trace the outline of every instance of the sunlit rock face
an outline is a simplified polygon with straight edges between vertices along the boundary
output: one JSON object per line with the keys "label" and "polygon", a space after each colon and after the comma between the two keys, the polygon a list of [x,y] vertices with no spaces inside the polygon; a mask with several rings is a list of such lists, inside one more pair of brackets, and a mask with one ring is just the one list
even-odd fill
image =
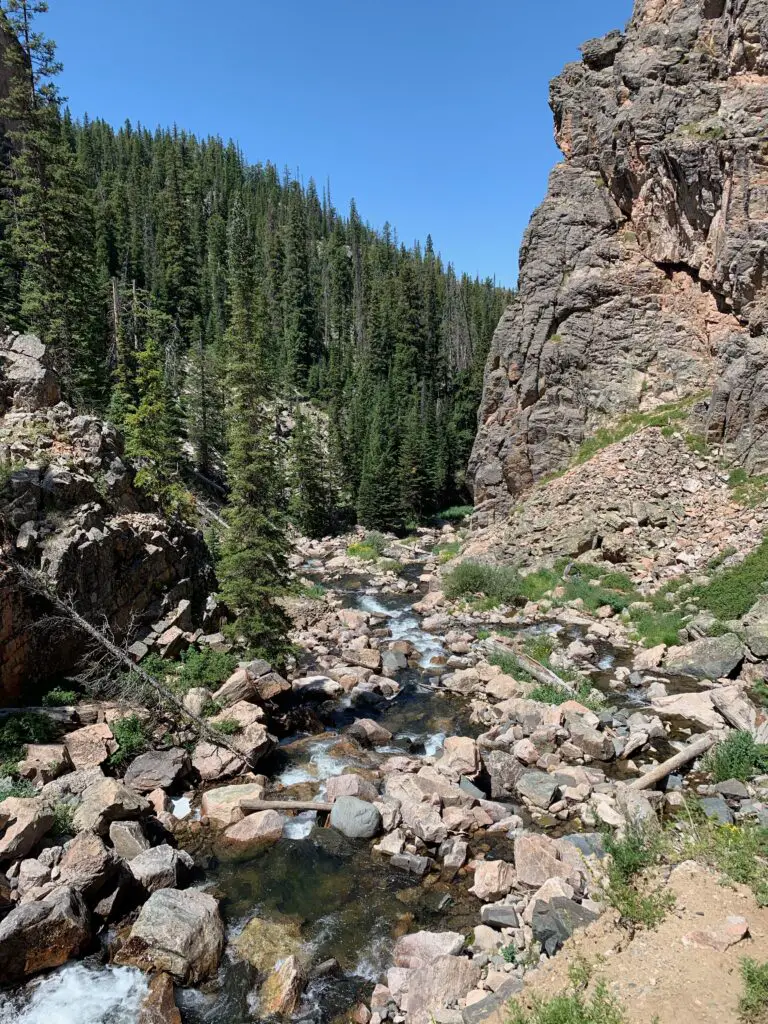
{"label": "sunlit rock face", "polygon": [[519,291],[497,328],[486,368],[478,431],[470,465],[480,526],[506,513],[517,495],[545,475],[566,465],[583,439],[623,414],[702,394],[693,415],[712,440],[724,442],[751,473],[768,467],[766,325],[768,310],[768,13],[764,0],[639,0],[627,29],[584,44],[582,62],[568,65],[549,89],[556,139],[565,159],[553,169],[546,198],[533,215],[521,247]]}

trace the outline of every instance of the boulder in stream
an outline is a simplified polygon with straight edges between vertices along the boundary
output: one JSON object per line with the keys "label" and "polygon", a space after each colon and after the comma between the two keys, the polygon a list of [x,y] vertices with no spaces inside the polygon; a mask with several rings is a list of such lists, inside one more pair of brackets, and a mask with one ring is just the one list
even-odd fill
{"label": "boulder in stream", "polygon": [[181,890],[166,888],[153,893],[142,908],[126,943],[116,954],[116,962],[146,970],[167,972],[182,984],[196,984],[213,976],[218,968],[224,946],[224,928],[217,902],[212,896],[197,890]]}
{"label": "boulder in stream", "polygon": [[372,838],[380,831],[382,823],[381,814],[373,804],[352,796],[342,796],[335,801],[330,815],[330,824],[340,832],[350,838]]}
{"label": "boulder in stream", "polygon": [[59,966],[85,950],[91,938],[91,925],[89,912],[80,893],[70,887],[62,887],[41,901],[28,903],[15,907],[0,924],[0,975],[4,983],[18,982],[37,972]]}

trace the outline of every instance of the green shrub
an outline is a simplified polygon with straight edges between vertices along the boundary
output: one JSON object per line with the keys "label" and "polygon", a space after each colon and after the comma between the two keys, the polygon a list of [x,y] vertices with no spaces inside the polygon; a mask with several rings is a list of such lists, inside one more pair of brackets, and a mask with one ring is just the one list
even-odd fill
{"label": "green shrub", "polygon": [[613,427],[599,428],[594,435],[582,443],[574,460],[575,465],[582,464],[590,459],[602,449],[633,434],[642,429],[650,427],[671,428],[688,418],[691,407],[704,396],[696,394],[677,403],[665,404],[647,413],[637,412],[624,416]]}
{"label": "green shrub", "polygon": [[764,502],[768,496],[768,475],[761,475],[751,476],[740,466],[731,472],[728,479],[728,485],[732,492],[732,499],[739,504],[749,507],[754,507]]}
{"label": "green shrub", "polygon": [[177,682],[179,687],[184,691],[197,687],[217,688],[237,669],[238,659],[232,654],[213,650],[209,647],[205,647],[199,650],[192,648],[188,649],[182,656]]}
{"label": "green shrub", "polygon": [[73,823],[75,809],[75,805],[62,802],[57,802],[53,809],[54,819],[52,829],[52,834],[56,837],[61,837],[73,835],[75,831]]}
{"label": "green shrub", "polygon": [[490,631],[485,629],[478,629],[476,633],[476,639],[481,641],[490,638]]}
{"label": "green shrub", "polygon": [[150,742],[143,724],[137,715],[134,714],[114,721],[110,726],[114,737],[118,744],[118,750],[110,756],[109,763],[115,767],[122,767],[129,761],[145,751]]}
{"label": "green shrub", "polygon": [[761,964],[750,958],[746,958],[741,961],[741,973],[744,984],[744,992],[739,1002],[739,1012],[741,1019],[749,1024],[759,1024],[768,1020],[768,962]]}
{"label": "green shrub", "polygon": [[575,694],[560,686],[549,684],[538,684],[528,695],[528,699],[552,705],[560,705],[569,700],[574,700],[593,711],[602,711],[605,702],[604,698],[595,696],[591,684],[585,680],[577,689]]}
{"label": "green shrub", "polygon": [[572,991],[545,1000],[534,996],[531,1001],[531,1010],[527,1010],[517,1002],[510,1005],[508,1024],[627,1024],[627,1018],[620,1003],[611,996],[603,983],[598,983],[591,998],[579,991]]}
{"label": "green shrub", "polygon": [[543,632],[526,637],[523,642],[523,649],[529,656],[545,665],[549,665],[549,660],[557,645],[556,641],[551,634]]}
{"label": "green shrub", "polygon": [[450,522],[460,522],[474,513],[474,506],[466,506],[452,506],[437,514],[436,519],[443,520]]}
{"label": "green shrub", "polygon": [[57,728],[47,716],[31,712],[26,712],[19,715],[9,716],[0,723],[0,775],[15,774],[18,763],[25,755],[25,749],[28,744],[43,744],[51,742],[57,735]]}
{"label": "green shrub", "polygon": [[768,771],[768,745],[757,744],[750,732],[739,730],[733,732],[709,751],[704,761],[704,766],[711,774],[715,782],[721,782],[731,779],[747,781],[756,775]]}
{"label": "green shrub", "polygon": [[649,928],[654,927],[661,921],[674,902],[673,893],[660,889],[641,891],[635,882],[639,874],[656,863],[665,846],[665,840],[659,828],[629,825],[622,837],[609,833],[604,838],[605,849],[611,858],[608,869],[608,882],[604,892],[608,902],[618,910],[625,921],[635,924],[641,924]]}
{"label": "green shrub", "polygon": [[493,653],[488,656],[488,662],[493,665],[498,666],[504,674],[512,676],[519,681],[532,681],[532,677],[522,668],[516,658],[511,654]]}
{"label": "green shrub", "polygon": [[[0,803],[8,797],[27,798],[36,796],[38,791],[32,783],[27,780],[21,779],[14,779],[7,777],[0,777]],[[4,769],[0,766],[0,776]]]}
{"label": "green shrub", "polygon": [[522,596],[522,581],[518,572],[513,567],[495,566],[472,561],[465,561],[456,566],[444,579],[444,591],[449,599],[472,596],[479,593],[495,603],[513,603]]}
{"label": "green shrub", "polygon": [[224,735],[234,735],[242,730],[242,725],[237,721],[233,719],[223,719],[220,721],[210,723],[210,727],[216,731]]}
{"label": "green shrub", "polygon": [[43,696],[41,702],[43,706],[64,706],[76,704],[78,697],[77,693],[73,690],[64,689],[59,687],[54,687]]}
{"label": "green shrub", "polygon": [[319,584],[315,584],[305,587],[302,592],[302,595],[312,600],[316,600],[320,601],[324,599],[326,594],[325,588]]}
{"label": "green shrub", "polygon": [[347,548],[347,553],[350,557],[354,557],[366,561],[372,561],[378,559],[378,554],[374,547],[361,542],[351,544]]}
{"label": "green shrub", "polygon": [[459,553],[461,548],[461,543],[458,539],[454,541],[438,543],[433,549],[433,554],[437,555],[440,564],[444,564],[456,557]]}

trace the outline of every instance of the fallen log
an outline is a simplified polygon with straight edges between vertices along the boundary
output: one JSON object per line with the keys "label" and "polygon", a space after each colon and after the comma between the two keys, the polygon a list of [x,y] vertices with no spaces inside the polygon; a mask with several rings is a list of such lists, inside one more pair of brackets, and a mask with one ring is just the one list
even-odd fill
{"label": "fallen log", "polygon": [[577,691],[574,685],[558,676],[555,672],[521,651],[495,640],[488,639],[482,642],[484,647],[490,654],[498,654],[510,657],[516,660],[522,670],[538,682],[547,685],[556,686],[576,696]]}
{"label": "fallen log", "polygon": [[328,814],[332,808],[332,803],[295,800],[263,799],[253,799],[240,800],[240,808],[244,811],[252,812],[268,810],[289,811],[315,811]]}
{"label": "fallen log", "polygon": [[627,789],[637,791],[651,788],[658,782],[664,779],[676,769],[685,765],[707,751],[718,742],[718,737],[713,733],[709,733],[693,742],[673,756],[655,767],[641,777],[628,784]]}

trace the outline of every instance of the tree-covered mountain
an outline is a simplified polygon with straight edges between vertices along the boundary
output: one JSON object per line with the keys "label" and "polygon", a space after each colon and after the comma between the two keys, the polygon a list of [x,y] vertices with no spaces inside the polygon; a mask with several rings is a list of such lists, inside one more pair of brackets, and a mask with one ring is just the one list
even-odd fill
{"label": "tree-covered mountain", "polygon": [[[258,319],[260,377],[273,399],[292,408],[307,400],[327,414],[327,443],[300,429],[311,450],[296,454],[314,467],[321,513],[306,516],[315,531],[331,528],[333,504],[350,504],[366,526],[401,526],[460,498],[475,426],[484,362],[494,328],[510,294],[493,283],[458,275],[436,254],[429,236],[424,247],[403,245],[388,224],[380,231],[363,222],[353,202],[345,215],[334,207],[328,186],[321,192],[269,163],[250,165],[234,143],[215,138],[199,139],[175,127],[153,131],[127,124],[117,130],[100,120],[72,121],[52,85],[57,68],[53,47],[29,27],[46,5],[25,0],[2,0],[0,7],[22,46],[5,48],[2,62],[15,68],[15,83],[0,112],[8,120],[11,154],[3,171],[0,253],[0,306],[8,328],[37,330],[55,349],[69,399],[79,406],[105,411],[125,430],[132,454],[152,457],[155,489],[176,485],[184,452],[190,452],[200,474],[226,484],[227,448],[233,434],[232,364],[243,365],[233,324],[246,271],[249,315]],[[304,487],[303,508],[314,501]]]}

